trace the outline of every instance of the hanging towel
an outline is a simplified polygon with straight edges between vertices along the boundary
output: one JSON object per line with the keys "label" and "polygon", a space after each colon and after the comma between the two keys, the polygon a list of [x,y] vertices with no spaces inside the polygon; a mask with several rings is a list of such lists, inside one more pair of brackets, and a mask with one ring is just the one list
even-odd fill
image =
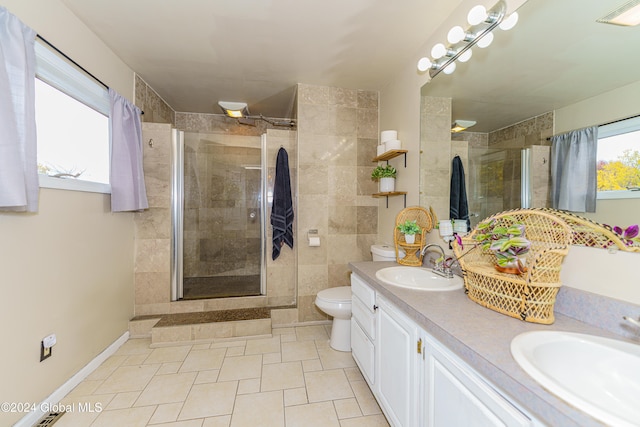
{"label": "hanging towel", "polygon": [[288,155],[285,149],[281,147],[278,152],[277,156],[272,208],[270,221],[272,226],[272,240],[273,244],[272,259],[274,260],[279,256],[281,248],[285,243],[291,248],[293,248],[293,223],[294,215],[291,192]]}
{"label": "hanging towel", "polygon": [[450,189],[450,219],[463,219],[467,221],[467,231],[470,231],[470,225],[468,208],[468,204],[465,185],[465,178],[463,165],[459,156],[455,156],[452,162],[452,171]]}

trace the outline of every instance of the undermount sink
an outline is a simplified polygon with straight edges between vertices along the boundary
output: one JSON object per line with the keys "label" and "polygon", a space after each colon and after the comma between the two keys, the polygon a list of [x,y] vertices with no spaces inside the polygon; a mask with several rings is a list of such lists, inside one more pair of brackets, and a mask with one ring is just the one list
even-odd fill
{"label": "undermount sink", "polygon": [[640,418],[640,345],[618,340],[589,335],[558,331],[534,331],[518,335],[511,341],[511,353],[518,364],[535,380],[550,392],[577,408],[608,425],[617,426],[637,426]]}
{"label": "undermount sink", "polygon": [[463,288],[463,281],[461,277],[453,275],[453,278],[445,278],[433,272],[429,269],[418,267],[406,267],[397,266],[380,269],[376,273],[376,278],[381,281],[388,284],[401,287],[420,290],[435,291],[449,291]]}

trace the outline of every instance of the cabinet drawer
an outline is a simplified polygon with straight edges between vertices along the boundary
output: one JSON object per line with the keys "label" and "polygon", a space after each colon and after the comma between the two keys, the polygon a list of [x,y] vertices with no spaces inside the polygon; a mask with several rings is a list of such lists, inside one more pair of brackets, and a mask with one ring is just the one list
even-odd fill
{"label": "cabinet drawer", "polygon": [[375,340],[375,316],[374,312],[365,307],[358,297],[354,297],[352,300],[352,319],[355,319],[364,332],[371,340]]}
{"label": "cabinet drawer", "polygon": [[368,384],[373,387],[375,378],[374,377],[374,366],[375,351],[372,343],[360,327],[358,323],[352,317],[351,322],[351,339],[352,355]]}
{"label": "cabinet drawer", "polygon": [[364,304],[364,306],[372,312],[373,312],[373,307],[375,304],[375,291],[364,282],[361,278],[354,274],[351,274],[351,281],[352,293],[356,295]]}

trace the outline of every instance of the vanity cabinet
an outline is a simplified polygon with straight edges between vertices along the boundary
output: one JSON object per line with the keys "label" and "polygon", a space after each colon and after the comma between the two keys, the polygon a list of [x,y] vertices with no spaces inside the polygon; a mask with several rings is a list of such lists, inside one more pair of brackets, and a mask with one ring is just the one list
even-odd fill
{"label": "vanity cabinet", "polygon": [[376,342],[376,358],[378,362],[376,366],[377,379],[374,392],[391,425],[396,426],[419,426],[418,412],[420,368],[418,364],[419,358],[419,330],[416,324],[379,294],[377,298],[378,312],[378,332]]}
{"label": "vanity cabinet", "polygon": [[369,386],[373,389],[375,384],[375,343],[377,319],[376,318],[376,292],[371,288],[360,278],[356,274],[351,274],[352,301],[351,338],[352,355]]}
{"label": "vanity cabinet", "polygon": [[498,426],[520,427],[533,426],[533,421],[514,406],[487,383],[464,362],[440,344],[433,338],[425,334],[425,364],[422,395],[423,422],[421,425],[432,427],[464,426],[469,427]]}
{"label": "vanity cabinet", "polygon": [[352,274],[352,317],[351,321],[352,341],[352,355],[391,425],[395,427],[505,426],[514,427],[536,426],[535,422],[503,396],[465,362],[430,335],[386,298],[378,293],[359,276]]}

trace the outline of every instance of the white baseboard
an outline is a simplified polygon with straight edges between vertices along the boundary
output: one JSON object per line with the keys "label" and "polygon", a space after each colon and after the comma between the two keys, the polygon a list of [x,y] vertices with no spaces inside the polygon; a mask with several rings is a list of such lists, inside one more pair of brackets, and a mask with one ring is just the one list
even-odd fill
{"label": "white baseboard", "polygon": [[[38,405],[38,408],[46,408],[58,403],[72,390],[102,364],[105,360],[116,352],[129,338],[129,332],[127,331],[117,339],[102,352],[92,360]],[[31,427],[41,419],[46,413],[40,409],[30,412],[16,423],[15,422],[14,427]]]}

